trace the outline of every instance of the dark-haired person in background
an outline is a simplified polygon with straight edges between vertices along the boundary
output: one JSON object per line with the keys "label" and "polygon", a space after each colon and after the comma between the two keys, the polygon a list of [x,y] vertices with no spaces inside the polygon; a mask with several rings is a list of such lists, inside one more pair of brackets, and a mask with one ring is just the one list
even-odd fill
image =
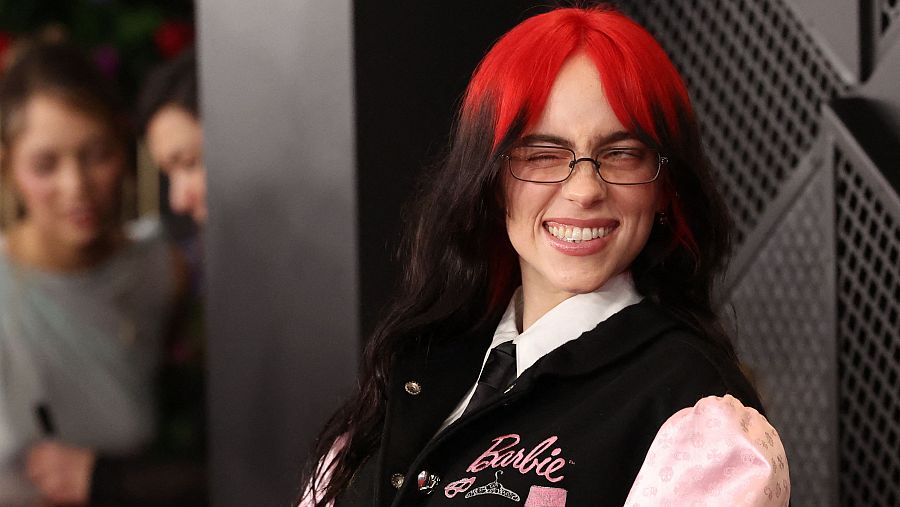
{"label": "dark-haired person in background", "polygon": [[154,162],[167,177],[169,186],[168,201],[173,212],[190,216],[196,224],[202,226],[207,220],[206,187],[206,173],[203,161],[203,139],[198,106],[197,69],[195,49],[187,49],[173,60],[163,64],[152,72],[146,81],[138,103],[140,122],[144,129],[145,142]]}
{"label": "dark-haired person in background", "polygon": [[[153,162],[165,177],[168,189],[166,196],[169,210],[175,214],[189,218],[193,226],[183,228],[184,222],[169,220],[169,232],[186,262],[187,290],[175,316],[174,331],[165,347],[160,378],[160,428],[157,446],[158,451],[194,464],[198,470],[206,470],[205,348],[203,244],[201,235],[207,216],[205,188],[206,183],[202,152],[202,131],[199,121],[196,60],[195,49],[189,48],[152,70],[144,82],[137,104],[137,115],[144,141]],[[207,497],[198,497],[195,504],[206,503]],[[197,494],[204,490],[194,487]]]}
{"label": "dark-haired person in background", "polygon": [[526,20],[501,38],[480,63],[467,89],[452,145],[443,165],[429,175],[406,244],[404,285],[367,345],[359,391],[330,419],[317,444],[300,506],[374,506],[403,505],[540,506],[787,505],[790,491],[786,460],[777,432],[766,421],[756,392],[742,373],[732,345],[713,308],[712,284],[726,261],[732,225],[705,156],[687,90],[671,61],[649,33],[619,12],[601,7],[558,9]]}

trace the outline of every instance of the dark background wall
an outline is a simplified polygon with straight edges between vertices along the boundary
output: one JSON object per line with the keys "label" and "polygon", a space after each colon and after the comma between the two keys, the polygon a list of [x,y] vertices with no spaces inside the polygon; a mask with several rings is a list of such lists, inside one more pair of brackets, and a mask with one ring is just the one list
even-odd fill
{"label": "dark background wall", "polygon": [[539,2],[518,0],[499,2],[429,2],[404,0],[391,2],[357,2],[354,7],[355,37],[357,173],[359,193],[360,288],[363,331],[370,332],[399,275],[395,254],[402,224],[411,218],[402,212],[403,203],[408,202],[424,166],[436,163],[448,145],[452,121],[468,80],[481,57],[499,36],[529,15],[546,10],[535,7]]}

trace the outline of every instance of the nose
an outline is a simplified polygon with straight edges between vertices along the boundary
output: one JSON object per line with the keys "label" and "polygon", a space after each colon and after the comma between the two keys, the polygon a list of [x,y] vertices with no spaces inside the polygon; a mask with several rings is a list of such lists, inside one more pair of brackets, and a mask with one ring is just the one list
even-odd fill
{"label": "nose", "polygon": [[594,206],[604,199],[606,195],[606,187],[607,183],[601,179],[594,162],[587,159],[577,161],[570,176],[563,184],[562,192],[564,197],[583,208],[590,208]]}
{"label": "nose", "polygon": [[185,176],[176,172],[170,177],[169,184],[169,202],[172,211],[178,214],[187,214],[192,210],[193,204],[193,195],[189,182]]}
{"label": "nose", "polygon": [[68,194],[77,198],[83,197],[88,192],[88,187],[87,168],[79,161],[77,157],[64,157],[61,161],[61,170],[63,185],[65,190]]}

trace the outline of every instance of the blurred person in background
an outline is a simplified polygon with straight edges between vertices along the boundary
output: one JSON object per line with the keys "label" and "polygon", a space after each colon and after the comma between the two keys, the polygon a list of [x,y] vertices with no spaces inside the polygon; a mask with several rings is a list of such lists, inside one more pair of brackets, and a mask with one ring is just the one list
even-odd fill
{"label": "blurred person in background", "polygon": [[[137,101],[137,115],[145,146],[153,163],[165,178],[168,190],[164,197],[168,202],[168,209],[177,216],[166,215],[170,236],[176,240],[181,255],[186,261],[187,286],[183,301],[176,315],[173,335],[162,366],[161,382],[161,434],[170,452],[190,460],[199,466],[204,466],[206,459],[205,362],[203,242],[200,235],[207,218],[206,197],[206,174],[203,162],[202,135],[199,114],[196,53],[190,47],[152,70],[145,80]],[[183,219],[187,219],[191,224],[186,228]]]}
{"label": "blurred person in background", "polygon": [[0,82],[0,153],[5,228],[0,263],[0,504],[197,505],[203,489],[203,475],[193,463],[174,460],[153,445],[158,440],[157,373],[175,302],[185,290],[185,265],[152,223],[123,224],[123,189],[134,168],[134,147],[124,108],[108,82],[79,51],[63,45],[38,44],[22,51]]}
{"label": "blurred person in background", "polygon": [[154,162],[168,179],[168,199],[171,210],[175,213],[190,216],[199,227],[207,221],[206,184],[206,173],[202,155],[203,149],[203,138],[198,106],[196,53],[194,49],[188,49],[174,59],[163,64],[150,73],[140,96],[138,106],[147,148]]}

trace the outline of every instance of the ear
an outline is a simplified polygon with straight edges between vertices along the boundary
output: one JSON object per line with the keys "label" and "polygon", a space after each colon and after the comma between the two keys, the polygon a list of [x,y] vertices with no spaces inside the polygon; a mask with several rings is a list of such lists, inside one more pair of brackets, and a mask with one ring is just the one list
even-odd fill
{"label": "ear", "polygon": [[668,182],[663,181],[661,185],[659,186],[655,201],[655,211],[657,214],[664,213],[672,207],[672,200],[677,198],[677,193]]}
{"label": "ear", "polygon": [[658,190],[656,197],[655,208],[655,213],[665,213],[673,208],[675,203],[673,201],[677,200],[679,196],[672,179],[671,169],[672,163],[671,158],[666,157],[665,162],[665,167],[661,171],[656,181]]}

